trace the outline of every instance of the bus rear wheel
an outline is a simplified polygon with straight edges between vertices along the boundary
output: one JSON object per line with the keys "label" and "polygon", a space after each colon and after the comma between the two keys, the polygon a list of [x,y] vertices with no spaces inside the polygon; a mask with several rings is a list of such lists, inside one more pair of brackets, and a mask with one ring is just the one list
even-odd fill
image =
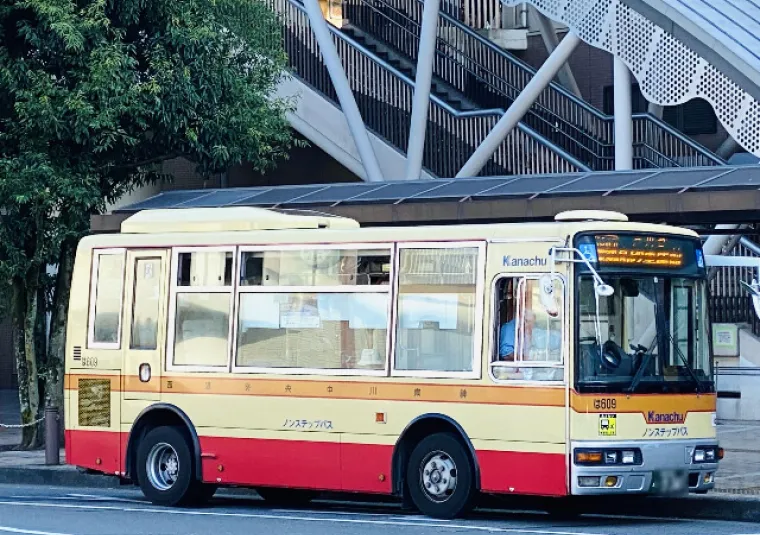
{"label": "bus rear wheel", "polygon": [[407,482],[410,498],[420,512],[431,517],[447,519],[454,518],[466,513],[473,507],[476,494],[474,482],[474,472],[469,454],[461,442],[452,433],[437,433],[424,438],[414,449],[410,457],[407,472]]}
{"label": "bus rear wheel", "polygon": [[143,493],[148,500],[157,505],[172,506],[184,505],[197,502],[199,498],[210,497],[200,483],[195,480],[192,457],[190,447],[183,433],[177,427],[157,427],[148,432],[138,446],[137,457],[137,479]]}

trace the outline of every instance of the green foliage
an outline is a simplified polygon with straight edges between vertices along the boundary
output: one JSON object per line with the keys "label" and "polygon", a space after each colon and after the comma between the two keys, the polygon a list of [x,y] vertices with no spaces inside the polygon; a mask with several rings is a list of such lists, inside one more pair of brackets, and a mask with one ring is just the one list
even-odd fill
{"label": "green foliage", "polygon": [[22,279],[31,291],[35,285],[48,286],[53,283],[44,274],[46,264],[60,262],[61,244],[78,238],[89,229],[90,216],[140,185],[160,179],[158,163],[181,155],[196,163],[202,174],[218,173],[244,160],[261,172],[285,157],[292,141],[284,115],[291,103],[272,96],[285,67],[279,22],[263,1],[244,0],[4,0],[0,6],[0,281],[0,292]]}

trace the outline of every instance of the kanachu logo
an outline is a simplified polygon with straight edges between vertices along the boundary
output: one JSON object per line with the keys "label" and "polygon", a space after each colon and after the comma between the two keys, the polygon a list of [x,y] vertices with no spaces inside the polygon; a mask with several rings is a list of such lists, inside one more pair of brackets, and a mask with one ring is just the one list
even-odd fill
{"label": "kanachu logo", "polygon": [[503,266],[508,267],[525,267],[542,266],[546,266],[548,261],[547,258],[542,258],[538,256],[531,258],[514,258],[508,255],[503,256]]}
{"label": "kanachu logo", "polygon": [[671,413],[660,413],[653,411],[648,411],[646,419],[648,424],[681,424],[685,423],[686,413],[673,412]]}

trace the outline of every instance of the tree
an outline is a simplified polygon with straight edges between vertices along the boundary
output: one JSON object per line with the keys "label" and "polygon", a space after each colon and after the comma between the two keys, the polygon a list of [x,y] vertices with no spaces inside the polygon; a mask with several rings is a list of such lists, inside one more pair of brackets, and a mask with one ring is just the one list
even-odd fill
{"label": "tree", "polygon": [[[163,178],[158,164],[173,157],[188,157],[204,175],[220,172],[244,160],[262,172],[286,156],[292,141],[285,114],[292,104],[273,95],[285,67],[279,20],[262,1],[242,0],[5,0],[0,7],[0,285],[13,321],[22,421],[29,424],[39,416],[43,399],[61,407],[66,311],[76,243],[89,229],[90,217],[136,187]],[[41,442],[38,426],[24,430],[22,448],[36,447]],[[45,337],[46,313],[50,312],[50,338]]]}

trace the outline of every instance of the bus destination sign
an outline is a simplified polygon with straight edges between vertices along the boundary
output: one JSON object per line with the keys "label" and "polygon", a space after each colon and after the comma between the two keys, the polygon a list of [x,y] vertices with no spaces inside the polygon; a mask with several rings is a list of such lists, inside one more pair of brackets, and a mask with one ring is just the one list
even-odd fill
{"label": "bus destination sign", "polygon": [[599,265],[627,267],[644,267],[674,269],[679,269],[685,266],[684,241],[663,236],[641,235],[604,235],[595,237]]}

